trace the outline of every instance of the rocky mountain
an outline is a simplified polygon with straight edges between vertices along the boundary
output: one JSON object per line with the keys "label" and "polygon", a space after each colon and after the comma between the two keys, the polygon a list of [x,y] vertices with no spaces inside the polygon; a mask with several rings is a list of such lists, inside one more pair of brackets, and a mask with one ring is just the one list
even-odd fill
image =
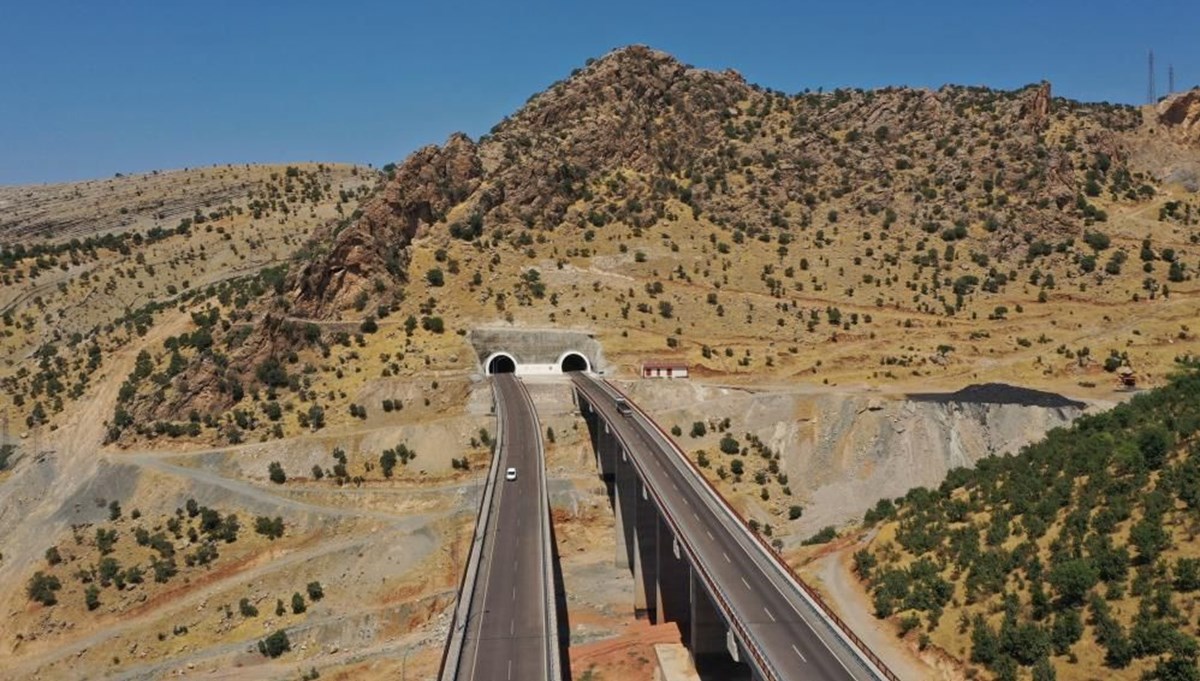
{"label": "rocky mountain", "polygon": [[[788,95],[748,84],[734,71],[719,73],[688,67],[665,54],[643,47],[629,47],[600,58],[537,96],[476,144],[457,134],[443,147],[422,149],[406,160],[357,223],[336,236],[323,260],[311,264],[294,280],[301,312],[322,316],[344,309],[374,276],[395,284],[404,281],[401,251],[421,226],[451,229],[445,217],[456,207],[476,221],[471,234],[493,227],[547,230],[583,228],[591,221],[618,220],[646,227],[665,217],[665,199],[676,197],[712,223],[753,236],[786,234],[821,220],[824,207],[835,201],[862,215],[894,211],[893,223],[987,223],[992,233],[984,247],[993,254],[1003,254],[1030,236],[1077,234],[1095,218],[1095,208],[1077,199],[1091,181],[1120,198],[1134,201],[1150,179],[1128,166],[1128,134],[1142,124],[1138,111],[1130,107],[1082,104],[1053,98],[1048,82],[1011,93],[974,88],[854,90]],[[641,180],[621,192],[621,202],[597,199],[595,187],[624,172]],[[1187,97],[1161,112],[1163,123],[1188,128]]]}
{"label": "rocky mountain", "polygon": [[620,362],[664,351],[690,360],[700,375],[764,375],[878,382],[943,381],[952,389],[986,377],[1095,391],[1123,364],[1159,381],[1194,334],[1185,320],[1199,312],[1186,295],[1198,266],[1200,207],[1185,181],[1200,156],[1194,137],[1194,93],[1170,99],[1155,110],[1055,98],[1047,82],[1008,92],[976,87],[853,89],[787,94],[749,84],[737,72],[694,69],[661,52],[637,45],[611,52],[548,88],[477,141],[455,134],[443,145],[423,148],[395,167],[358,209],[314,232],[279,281],[244,314],[217,304],[219,355],[181,345],[155,358],[155,369],[172,360],[176,370],[131,401],[134,422],[154,422],[196,409],[216,425],[241,403],[241,388],[264,388],[264,361],[293,365],[292,390],[329,405],[351,400],[333,346],[373,348],[362,335],[387,331],[388,376],[432,369],[468,371],[469,354],[443,332],[463,333],[479,325],[569,326],[595,332]]}

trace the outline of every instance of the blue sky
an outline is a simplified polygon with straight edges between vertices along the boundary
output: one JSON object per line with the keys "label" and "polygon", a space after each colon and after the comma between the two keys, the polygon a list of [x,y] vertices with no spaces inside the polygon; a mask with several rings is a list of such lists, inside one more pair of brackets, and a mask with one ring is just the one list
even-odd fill
{"label": "blue sky", "polygon": [[442,2],[265,0],[234,2],[4,0],[0,5],[0,184],[51,182],[228,162],[336,161],[384,164],[460,129],[475,137],[571,69],[618,46],[639,42],[670,52],[689,64],[716,69],[736,68],[751,82],[789,92],[818,87],[967,84],[1012,88],[1047,78],[1059,96],[1140,104],[1146,92],[1146,49],[1153,47],[1159,59],[1159,91],[1166,90],[1166,63],[1174,63],[1179,87],[1200,84],[1200,2],[1176,0],[974,2],[967,0],[902,3],[863,0],[819,3],[769,1],[661,3],[642,1]]}

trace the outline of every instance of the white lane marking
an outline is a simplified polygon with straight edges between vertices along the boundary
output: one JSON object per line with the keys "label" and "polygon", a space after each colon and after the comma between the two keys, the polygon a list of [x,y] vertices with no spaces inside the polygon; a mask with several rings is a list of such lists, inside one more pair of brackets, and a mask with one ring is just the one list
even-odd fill
{"label": "white lane marking", "polygon": [[744,585],[748,590],[750,590],[750,586],[743,576],[742,578],[740,578]]}
{"label": "white lane marking", "polygon": [[724,557],[727,562],[731,563],[731,561],[727,553],[723,552],[722,552]]}
{"label": "white lane marking", "polygon": [[517,588],[513,587],[512,592],[512,598],[515,602],[516,598],[516,589]]}
{"label": "white lane marking", "polygon": [[773,622],[777,621],[776,620],[769,610],[765,607],[762,607],[764,611],[771,620]]}
{"label": "white lane marking", "polygon": [[512,678],[512,661],[511,658],[508,662],[508,672],[507,677],[510,681]]}
{"label": "white lane marking", "polygon": [[681,497],[684,504],[690,506],[690,502],[688,501],[686,497]]}
{"label": "white lane marking", "polygon": [[510,623],[510,635],[511,637],[514,633],[515,625],[515,620],[511,620]]}
{"label": "white lane marking", "polygon": [[678,491],[678,489],[677,485],[673,482],[672,483],[672,488],[676,491]]}
{"label": "white lane marking", "polygon": [[714,540],[714,538],[711,532],[707,530],[706,529],[706,533],[710,540]]}
{"label": "white lane marking", "polygon": [[693,510],[692,514],[695,520],[699,521],[699,518],[697,514]]}
{"label": "white lane marking", "polygon": [[804,656],[795,645],[796,644],[792,644],[792,648],[801,659],[803,662],[807,663],[807,659]]}

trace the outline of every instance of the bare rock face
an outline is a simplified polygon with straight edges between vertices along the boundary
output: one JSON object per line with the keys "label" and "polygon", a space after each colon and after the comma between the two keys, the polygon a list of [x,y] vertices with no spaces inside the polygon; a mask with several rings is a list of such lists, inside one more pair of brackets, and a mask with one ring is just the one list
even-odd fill
{"label": "bare rock face", "polygon": [[1052,96],[1050,82],[1043,81],[1038,86],[1030,88],[1026,93],[1021,104],[1019,117],[1034,127],[1042,127],[1046,122],[1049,116]]}
{"label": "bare rock face", "polygon": [[450,208],[462,201],[478,188],[483,169],[475,145],[466,135],[456,134],[443,147],[429,146],[416,151],[399,168],[377,196],[362,208],[361,217],[329,237],[329,250],[308,263],[292,281],[295,314],[304,317],[327,317],[337,311],[351,306],[357,297],[380,283],[388,289],[405,281],[406,249],[420,228],[440,220]]}
{"label": "bare rock face", "polygon": [[1168,98],[1158,104],[1156,111],[1159,123],[1170,129],[1185,142],[1196,145],[1200,145],[1200,87]]}

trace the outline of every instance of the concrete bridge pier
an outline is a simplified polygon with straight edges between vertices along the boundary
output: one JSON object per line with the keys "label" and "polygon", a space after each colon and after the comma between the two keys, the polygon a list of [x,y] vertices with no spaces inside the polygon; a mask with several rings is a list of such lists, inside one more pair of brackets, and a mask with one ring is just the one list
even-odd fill
{"label": "concrete bridge pier", "polygon": [[633,527],[634,534],[635,615],[639,618],[645,616],[653,623],[658,623],[657,599],[657,586],[659,581],[660,567],[658,563],[657,538],[657,529],[659,514],[647,488],[641,480],[636,480],[637,493],[634,506],[635,514]]}
{"label": "concrete bridge pier", "polygon": [[635,534],[636,522],[636,508],[638,492],[638,484],[637,475],[632,463],[629,459],[629,453],[623,450],[613,437],[609,436],[615,450],[614,512],[616,517],[617,535],[617,547],[616,566],[628,568],[633,567],[635,563],[636,538]]}
{"label": "concrete bridge pier", "polygon": [[690,621],[689,582],[690,569],[681,545],[664,519],[660,515],[656,522],[657,527],[656,556],[658,581],[656,587],[658,623],[672,622],[680,624],[680,630],[685,632]]}
{"label": "concrete bridge pier", "polygon": [[718,658],[729,653],[727,642],[728,630],[713,600],[707,592],[696,571],[693,569],[689,571],[689,596],[690,604],[688,636],[687,645],[698,665],[704,658]]}

